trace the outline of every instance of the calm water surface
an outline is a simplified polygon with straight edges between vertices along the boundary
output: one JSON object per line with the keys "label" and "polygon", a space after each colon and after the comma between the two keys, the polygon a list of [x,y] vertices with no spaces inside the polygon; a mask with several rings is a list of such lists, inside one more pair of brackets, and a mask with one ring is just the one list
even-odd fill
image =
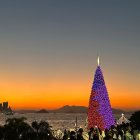
{"label": "calm water surface", "polygon": [[[8,118],[12,118],[16,117],[17,118],[24,117],[28,119],[26,120],[29,124],[33,121],[38,121],[38,122],[42,120],[47,121],[49,122],[50,126],[52,126],[54,130],[59,129],[63,130],[66,129],[71,129],[69,128],[73,129],[75,128],[75,124],[76,118],[77,116],[78,127],[84,127],[82,128],[86,127],[86,122],[87,114],[85,113],[28,113],[22,114],[16,113],[13,115],[8,115],[0,114],[0,123],[1,125],[5,124],[6,119]],[[118,119],[121,115],[119,114],[114,116],[116,117],[114,118]],[[129,117],[127,114],[126,116],[129,118]]]}

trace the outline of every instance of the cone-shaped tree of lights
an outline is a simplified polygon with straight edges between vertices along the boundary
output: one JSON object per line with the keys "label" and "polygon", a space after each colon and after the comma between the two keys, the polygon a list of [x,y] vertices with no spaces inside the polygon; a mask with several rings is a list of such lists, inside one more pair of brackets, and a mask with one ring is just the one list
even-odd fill
{"label": "cone-shaped tree of lights", "polygon": [[98,58],[98,65],[95,74],[94,81],[92,87],[92,89],[89,102],[88,115],[88,129],[89,129],[96,126],[100,128],[102,130],[107,129],[105,128],[109,129],[112,124],[113,126],[115,121],[113,116],[111,107],[109,99],[107,90],[104,79],[101,69],[99,65],[99,56]]}

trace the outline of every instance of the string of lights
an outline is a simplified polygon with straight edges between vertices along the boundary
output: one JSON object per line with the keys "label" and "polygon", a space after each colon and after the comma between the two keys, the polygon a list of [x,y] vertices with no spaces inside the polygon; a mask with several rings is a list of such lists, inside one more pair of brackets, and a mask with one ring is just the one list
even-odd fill
{"label": "string of lights", "polygon": [[96,127],[100,128],[102,130],[109,129],[111,125],[114,125],[115,121],[113,116],[112,111],[108,94],[104,79],[102,72],[102,71],[99,65],[98,65],[95,73],[94,80],[92,87],[92,89],[89,102],[88,113],[88,129]]}

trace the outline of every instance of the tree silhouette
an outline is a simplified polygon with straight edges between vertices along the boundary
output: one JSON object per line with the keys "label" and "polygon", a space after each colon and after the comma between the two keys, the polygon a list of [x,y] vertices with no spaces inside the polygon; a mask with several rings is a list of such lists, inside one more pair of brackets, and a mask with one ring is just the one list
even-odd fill
{"label": "tree silhouette", "polygon": [[39,122],[39,123],[35,121],[30,125],[25,121],[27,119],[23,117],[21,118],[13,118],[7,119],[5,124],[4,126],[0,126],[0,140],[56,140],[56,139],[53,135],[48,122],[44,121]]}
{"label": "tree silhouette", "polygon": [[31,124],[33,129],[35,130],[36,134],[38,140],[50,140],[54,139],[53,134],[52,136],[52,131],[51,130],[48,122],[44,121],[39,122],[39,124],[37,121],[33,121],[35,122],[31,122],[33,123]]}
{"label": "tree silhouette", "polygon": [[133,113],[129,120],[132,122],[130,123],[132,123],[138,128],[140,128],[140,111],[137,111]]}
{"label": "tree silhouette", "polygon": [[20,140],[18,139],[23,140],[25,140],[26,137],[26,140],[30,139],[28,138],[30,137],[27,137],[29,133],[33,132],[33,130],[31,126],[27,123],[25,122],[26,118],[11,118],[13,119],[8,119],[6,120],[6,124],[4,126],[4,140]]}

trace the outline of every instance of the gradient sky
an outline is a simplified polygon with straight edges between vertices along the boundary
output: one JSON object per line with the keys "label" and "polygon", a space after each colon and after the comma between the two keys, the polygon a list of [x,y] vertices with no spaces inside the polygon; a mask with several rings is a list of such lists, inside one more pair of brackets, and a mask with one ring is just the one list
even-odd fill
{"label": "gradient sky", "polygon": [[45,108],[49,109],[56,108],[66,105],[77,105],[88,106],[88,102],[95,70],[97,65],[96,61],[98,53],[100,54],[101,67],[103,71],[112,106],[113,108],[130,109],[140,109],[140,7],[140,1],[136,0],[108,0],[104,1],[98,0],[94,1],[90,0],[31,0],[5,0],[0,2],[0,102],[4,101],[8,101],[12,108],[17,109],[34,109]]}

